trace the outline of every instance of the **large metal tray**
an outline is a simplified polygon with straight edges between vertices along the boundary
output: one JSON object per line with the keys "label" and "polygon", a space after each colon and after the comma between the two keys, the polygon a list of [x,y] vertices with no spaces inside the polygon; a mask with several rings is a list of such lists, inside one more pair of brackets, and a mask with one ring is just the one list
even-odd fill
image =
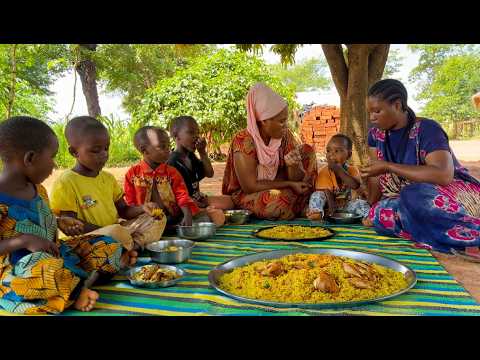
{"label": "large metal tray", "polygon": [[[219,292],[227,296],[242,301],[262,305],[277,307],[295,307],[319,309],[325,308],[344,307],[353,307],[381,301],[387,300],[405,293],[415,286],[417,281],[415,272],[410,268],[397,261],[369,253],[346,250],[334,249],[298,249],[296,250],[278,250],[250,255],[235,258],[219,265],[210,271],[208,278],[210,285]],[[356,260],[370,263],[374,263],[403,273],[409,285],[404,289],[395,293],[382,297],[365,300],[344,302],[328,303],[288,303],[254,299],[242,297],[228,292],[222,289],[218,285],[218,279],[225,273],[231,271],[236,268],[253,263],[258,261],[276,259],[284,256],[298,253],[305,254],[327,254],[346,257]]]}
{"label": "large metal tray", "polygon": [[276,238],[263,236],[259,234],[261,231],[279,226],[280,225],[275,225],[273,226],[269,226],[263,227],[252,232],[252,235],[260,239],[266,240],[277,241],[302,242],[300,241],[322,241],[330,238],[336,235],[336,232],[332,229],[325,226],[305,225],[288,225],[291,226],[315,227],[320,227],[329,231],[330,231],[331,234],[323,237],[307,238],[288,238],[290,239],[284,238]]}

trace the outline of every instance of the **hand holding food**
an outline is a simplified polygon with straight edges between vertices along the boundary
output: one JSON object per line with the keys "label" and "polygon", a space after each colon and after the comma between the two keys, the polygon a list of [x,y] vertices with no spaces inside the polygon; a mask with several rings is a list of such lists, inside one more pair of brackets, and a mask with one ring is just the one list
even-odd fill
{"label": "hand holding food", "polygon": [[301,181],[299,182],[291,182],[290,186],[296,194],[300,195],[304,194],[310,190],[311,186],[311,185],[305,182]]}
{"label": "hand holding food", "polygon": [[302,163],[302,157],[298,148],[297,148],[287,153],[289,154],[285,155],[284,160],[287,166],[294,166],[298,165]]}
{"label": "hand holding food", "polygon": [[378,160],[376,161],[372,161],[370,165],[367,166],[360,169],[361,176],[362,178],[366,178],[378,176],[384,174],[388,172],[388,167],[389,163],[385,161]]}
{"label": "hand holding food", "polygon": [[57,218],[57,222],[58,226],[63,233],[68,236],[74,236],[83,234],[84,230],[84,223],[81,221],[77,219],[70,217],[64,216],[60,216],[62,217]]}

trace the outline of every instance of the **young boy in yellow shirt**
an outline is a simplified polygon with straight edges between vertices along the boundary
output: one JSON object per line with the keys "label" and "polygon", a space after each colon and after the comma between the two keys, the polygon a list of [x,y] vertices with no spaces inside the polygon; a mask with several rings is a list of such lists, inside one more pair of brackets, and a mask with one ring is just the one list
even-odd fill
{"label": "young boy in yellow shirt", "polygon": [[[157,206],[151,203],[147,203],[142,206],[128,206],[123,199],[123,191],[112,174],[102,170],[108,159],[110,141],[108,131],[102,123],[92,117],[82,116],[75,118],[68,122],[65,130],[65,134],[69,147],[69,151],[76,159],[76,163],[73,168],[63,172],[53,185],[51,197],[51,207],[56,214],[75,218],[83,222],[83,228],[67,233],[71,237],[65,240],[86,265],[88,271],[96,270],[105,274],[113,274],[122,268],[136,264],[138,254],[135,247],[122,251],[122,244],[110,236],[73,236],[86,234],[118,223],[119,217],[126,219],[133,219],[145,213],[152,215]],[[99,269],[96,265],[99,257],[110,259],[108,265]]]}

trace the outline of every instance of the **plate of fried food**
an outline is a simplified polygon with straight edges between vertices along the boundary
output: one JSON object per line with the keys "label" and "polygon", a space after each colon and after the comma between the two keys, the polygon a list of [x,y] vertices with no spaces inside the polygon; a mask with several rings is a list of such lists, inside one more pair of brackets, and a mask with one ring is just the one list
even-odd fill
{"label": "plate of fried food", "polygon": [[291,225],[279,225],[275,226],[264,227],[253,232],[253,235],[258,238],[266,240],[283,241],[318,241],[327,239],[332,237],[336,234],[334,230],[325,227],[319,226]]}
{"label": "plate of fried food", "polygon": [[130,270],[128,278],[131,284],[135,286],[151,288],[169,287],[174,285],[186,274],[185,271],[177,267],[168,265],[150,264],[147,265],[136,267]]}
{"label": "plate of fried food", "polygon": [[209,281],[212,287],[226,296],[242,301],[269,306],[284,307],[324,308],[335,307],[352,307],[387,300],[405,293],[415,286],[417,280],[415,272],[407,266],[394,260],[373,254],[355,251],[335,249],[303,249],[299,250],[278,250],[239,257],[219,265],[209,272]]}

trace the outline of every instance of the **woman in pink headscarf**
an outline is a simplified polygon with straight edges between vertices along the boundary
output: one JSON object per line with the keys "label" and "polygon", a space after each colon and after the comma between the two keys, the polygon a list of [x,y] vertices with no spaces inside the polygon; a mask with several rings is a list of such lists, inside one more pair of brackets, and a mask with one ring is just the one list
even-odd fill
{"label": "woman in pink headscarf", "polygon": [[222,191],[223,195],[231,195],[235,208],[251,210],[256,217],[271,220],[288,220],[297,217],[304,217],[316,172],[316,160],[314,150],[308,145],[299,145],[294,138],[287,125],[288,113],[288,106],[285,100],[271,89],[262,83],[258,83],[249,90],[247,97],[247,129],[243,130],[236,134],[232,141],[229,151],[223,182]]}

